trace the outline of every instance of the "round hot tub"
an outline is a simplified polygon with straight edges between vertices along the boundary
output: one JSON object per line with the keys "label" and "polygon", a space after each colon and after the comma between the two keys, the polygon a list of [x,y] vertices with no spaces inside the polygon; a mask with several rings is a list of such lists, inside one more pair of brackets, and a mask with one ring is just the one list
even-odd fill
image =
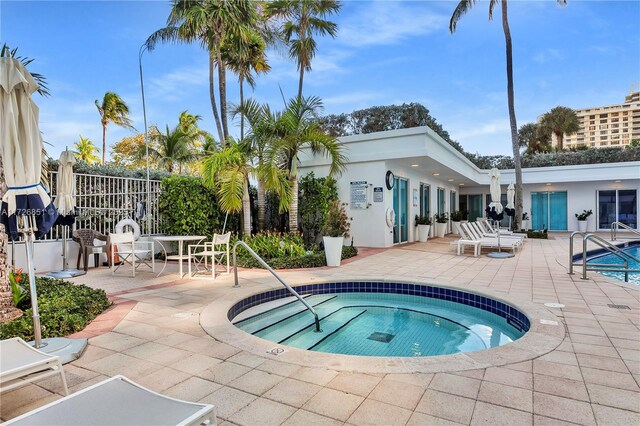
{"label": "round hot tub", "polygon": [[321,332],[316,331],[314,315],[284,288],[257,293],[237,302],[228,310],[227,317],[238,328],[252,335],[281,345],[310,351],[337,354],[383,357],[421,357],[469,352],[498,347],[521,338],[530,328],[530,319],[517,308],[497,299],[457,289],[418,284],[368,281],[364,282],[334,282],[297,286],[296,290],[315,310],[320,320]]}

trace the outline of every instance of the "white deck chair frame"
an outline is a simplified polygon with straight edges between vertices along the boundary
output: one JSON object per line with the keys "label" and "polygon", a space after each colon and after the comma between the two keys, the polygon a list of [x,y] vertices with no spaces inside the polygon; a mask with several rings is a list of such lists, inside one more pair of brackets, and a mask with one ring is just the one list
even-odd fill
{"label": "white deck chair frame", "polygon": [[[484,231],[488,234],[494,234],[498,233],[488,220],[484,218],[480,218],[476,221]],[[527,235],[522,233],[516,233],[512,231],[501,229],[499,231],[501,236],[508,236],[517,237],[523,239],[527,239]]]}
{"label": "white deck chair frame", "polygon": [[489,237],[481,235],[475,228],[473,223],[463,223],[462,227],[473,240],[481,242],[481,248],[488,247],[494,248],[500,246],[501,248],[510,249],[515,252],[516,249],[522,245],[522,241],[519,239],[514,239],[500,236],[500,241],[495,237]]}
{"label": "white deck chair frame", "polygon": [[481,243],[469,236],[467,231],[460,226],[459,226],[458,230],[459,230],[461,238],[455,241],[451,242],[451,244],[455,244],[457,247],[457,255],[461,255],[463,253],[466,246],[472,246],[474,250],[474,256],[478,258],[481,248]]}
{"label": "white deck chair frame", "polygon": [[[490,233],[485,231],[481,224],[477,222],[469,223],[469,224],[473,231],[475,231],[476,235],[482,238],[488,238],[497,239],[498,235],[495,233]],[[505,241],[509,242],[512,241],[516,241],[522,244],[523,237],[518,235],[507,235],[500,233],[500,242]]]}
{"label": "white deck chair frame", "polygon": [[[203,271],[200,266],[204,264],[204,270],[209,271],[208,260],[211,259],[211,278],[215,280],[216,267],[216,263],[221,264],[226,260],[226,274],[230,274],[230,246],[231,232],[223,234],[214,234],[211,242],[206,242],[202,244],[192,245],[188,246],[189,277],[198,277],[198,272]],[[223,247],[225,250],[218,250],[217,247]]]}
{"label": "white deck chair frame", "polygon": [[15,353],[16,349],[39,354],[42,360],[32,362],[16,367],[4,371],[2,365],[0,365],[0,393],[6,391],[30,384],[30,383],[56,375],[60,375],[64,391],[64,395],[68,395],[68,390],[67,383],[60,357],[50,355],[36,349],[20,338],[17,337],[0,341],[0,351],[7,355],[5,351],[10,352],[13,348]]}
{"label": "white deck chair frame", "polygon": [[[135,277],[136,270],[142,266],[146,266],[150,268],[152,272],[155,272],[154,245],[153,241],[146,242],[142,241],[136,242],[133,232],[127,232],[123,233],[113,233],[109,235],[109,241],[110,247],[109,260],[113,276],[121,266],[127,265],[131,265],[132,269],[132,277]],[[117,256],[121,259],[121,263],[115,266],[115,257]],[[150,260],[146,259],[150,254]]]}

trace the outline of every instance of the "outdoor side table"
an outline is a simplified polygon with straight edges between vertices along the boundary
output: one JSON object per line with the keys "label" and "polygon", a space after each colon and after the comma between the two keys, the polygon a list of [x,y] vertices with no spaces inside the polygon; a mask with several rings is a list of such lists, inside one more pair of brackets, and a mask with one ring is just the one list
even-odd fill
{"label": "outdoor side table", "polygon": [[[184,242],[199,242],[207,237],[203,236],[159,236],[154,238],[160,245],[164,253],[165,257],[164,265],[158,276],[160,276],[166,267],[168,260],[178,260],[179,266],[179,273],[181,279],[184,276],[183,269],[183,260],[189,260],[188,254],[183,254]],[[178,254],[174,255],[168,255],[166,243],[177,242],[178,244]]]}

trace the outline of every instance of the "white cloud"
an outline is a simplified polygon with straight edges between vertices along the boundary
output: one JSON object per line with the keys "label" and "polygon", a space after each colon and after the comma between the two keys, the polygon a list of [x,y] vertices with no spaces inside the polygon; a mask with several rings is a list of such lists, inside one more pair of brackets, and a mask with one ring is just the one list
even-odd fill
{"label": "white cloud", "polygon": [[467,123],[463,129],[458,128],[454,128],[450,130],[453,138],[459,141],[470,141],[476,138],[481,137],[492,136],[505,133],[510,131],[509,120],[507,119],[495,119],[483,124],[478,123],[474,125],[473,123]]}
{"label": "white cloud", "polygon": [[359,109],[357,108],[368,106],[372,101],[380,98],[380,93],[371,91],[355,91],[357,92],[344,93],[335,96],[331,96],[324,98],[324,104],[327,109],[332,109],[332,107],[336,107],[346,105],[353,109]]}
{"label": "white cloud", "polygon": [[563,59],[563,57],[559,50],[550,48],[539,52],[531,58],[536,62],[542,64],[549,62],[556,61]]}
{"label": "white cloud", "polygon": [[159,77],[150,78],[149,96],[151,97],[174,101],[184,99],[185,95],[185,91],[195,87],[203,87],[208,85],[209,77],[209,71],[207,66],[192,66],[190,67],[181,67]]}

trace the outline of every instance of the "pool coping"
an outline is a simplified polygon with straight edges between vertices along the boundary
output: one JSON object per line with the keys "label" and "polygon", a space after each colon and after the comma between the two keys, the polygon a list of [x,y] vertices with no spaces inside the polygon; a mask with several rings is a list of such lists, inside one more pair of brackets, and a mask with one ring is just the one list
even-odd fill
{"label": "pool coping", "polygon": [[228,318],[228,312],[234,305],[245,298],[271,290],[283,288],[277,283],[245,288],[241,287],[208,305],[200,314],[200,324],[206,333],[215,339],[242,350],[262,357],[303,366],[366,373],[427,373],[460,371],[501,366],[518,363],[534,359],[552,351],[563,342],[566,331],[563,322],[548,309],[530,302],[513,298],[489,290],[475,291],[467,287],[430,281],[375,279],[368,279],[320,280],[298,283],[291,287],[295,288],[303,285],[342,282],[388,282],[441,287],[465,292],[494,299],[512,306],[526,315],[530,322],[530,329],[523,337],[511,343],[495,348],[449,355],[422,357],[383,357],[343,355],[309,351],[286,346],[265,340],[247,333],[234,326]]}

